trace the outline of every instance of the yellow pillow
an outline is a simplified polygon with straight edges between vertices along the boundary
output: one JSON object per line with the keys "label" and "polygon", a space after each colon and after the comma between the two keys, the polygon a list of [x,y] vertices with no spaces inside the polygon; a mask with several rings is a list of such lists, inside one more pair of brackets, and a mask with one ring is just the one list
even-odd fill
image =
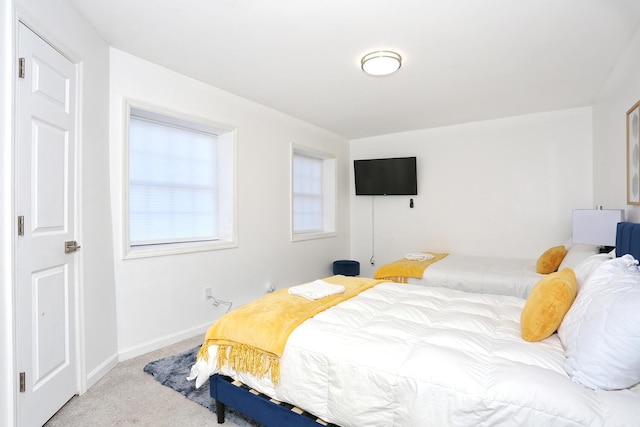
{"label": "yellow pillow", "polygon": [[537,273],[544,274],[555,272],[568,252],[564,246],[561,245],[550,248],[543,253],[538,259],[536,265],[536,269]]}
{"label": "yellow pillow", "polygon": [[528,297],[521,314],[521,322],[522,338],[528,341],[540,341],[552,335],[559,327],[565,315],[570,308],[577,294],[577,281],[574,271],[570,268],[564,268],[563,270],[547,275],[536,284]]}

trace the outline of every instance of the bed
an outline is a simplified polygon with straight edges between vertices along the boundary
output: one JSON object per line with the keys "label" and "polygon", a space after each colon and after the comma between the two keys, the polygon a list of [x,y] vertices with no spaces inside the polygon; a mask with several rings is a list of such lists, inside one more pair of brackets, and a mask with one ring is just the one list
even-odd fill
{"label": "bed", "polygon": [[[628,283],[640,276],[634,258],[640,258],[640,224],[620,223],[616,253],[620,258],[605,260],[606,256],[594,255],[576,266],[578,292],[557,332],[535,342],[524,341],[521,335],[521,316],[530,302],[520,297],[465,292],[452,289],[377,281],[356,295],[321,311],[293,329],[279,358],[279,377],[252,374],[216,364],[217,345],[204,345],[202,349],[210,355],[207,361],[199,358],[191,373],[198,383],[209,380],[217,406],[218,422],[224,422],[224,405],[229,406],[267,426],[344,426],[549,425],[567,426],[590,425],[635,425],[640,418],[640,333],[638,329],[638,282]],[[602,342],[590,337],[585,351],[580,322],[597,317],[584,314],[585,310],[597,311],[588,304],[608,299],[608,295],[617,295],[615,310],[605,310],[607,323],[620,320],[622,331],[611,329]],[[587,379],[581,378],[580,361],[594,350],[603,351],[605,366],[587,369]],[[630,358],[631,369],[615,371],[621,356]],[[607,289],[603,282],[616,287],[602,297],[596,293]],[[368,278],[348,278],[365,282]]]}
{"label": "bed", "polygon": [[[431,252],[424,253],[441,258],[434,262],[430,263],[423,269],[411,271],[403,277],[384,273],[405,260],[400,260],[381,266],[373,276],[377,278],[387,277],[393,281],[421,285],[442,287],[470,292],[485,293],[514,296],[526,298],[533,287],[544,275],[537,272],[537,261],[543,257],[544,253],[537,259],[505,258],[448,254],[444,256]],[[597,246],[592,245],[574,244],[566,246],[567,250],[565,256],[556,268],[560,270],[566,267],[573,267],[586,258],[598,252]],[[546,252],[559,247],[550,248]],[[417,254],[408,254],[409,257]]]}

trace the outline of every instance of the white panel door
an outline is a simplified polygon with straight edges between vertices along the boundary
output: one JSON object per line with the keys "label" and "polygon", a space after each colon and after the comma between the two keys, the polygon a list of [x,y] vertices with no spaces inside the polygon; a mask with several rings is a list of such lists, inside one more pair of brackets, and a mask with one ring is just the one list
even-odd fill
{"label": "white panel door", "polygon": [[78,391],[75,331],[75,304],[76,256],[73,252],[65,254],[65,242],[74,240],[74,184],[76,128],[76,66],[24,25],[19,24],[18,57],[24,58],[24,74],[17,82],[17,193],[16,200],[18,216],[24,218],[23,234],[17,237],[17,263],[18,373],[24,373],[24,390],[18,393],[18,422],[20,426],[41,426]]}

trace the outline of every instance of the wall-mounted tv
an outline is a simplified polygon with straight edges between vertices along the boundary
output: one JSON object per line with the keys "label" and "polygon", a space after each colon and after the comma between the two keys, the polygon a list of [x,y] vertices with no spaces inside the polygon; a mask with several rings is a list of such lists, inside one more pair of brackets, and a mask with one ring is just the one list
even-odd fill
{"label": "wall-mounted tv", "polygon": [[390,158],[374,159],[354,160],[355,187],[356,195],[417,195],[417,186],[416,157],[404,157],[402,158]]}

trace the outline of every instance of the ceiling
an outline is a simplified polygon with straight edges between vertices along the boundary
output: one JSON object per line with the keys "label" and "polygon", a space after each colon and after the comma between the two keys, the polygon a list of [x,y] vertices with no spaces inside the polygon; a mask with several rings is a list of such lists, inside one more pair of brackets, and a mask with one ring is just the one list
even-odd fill
{"label": "ceiling", "polygon": [[[69,0],[111,46],[314,124],[349,139],[546,111],[591,105],[626,46],[640,26],[640,0],[293,0]],[[360,59],[365,53],[382,48],[396,50],[404,59],[401,70],[388,77],[367,77],[360,68]]]}

